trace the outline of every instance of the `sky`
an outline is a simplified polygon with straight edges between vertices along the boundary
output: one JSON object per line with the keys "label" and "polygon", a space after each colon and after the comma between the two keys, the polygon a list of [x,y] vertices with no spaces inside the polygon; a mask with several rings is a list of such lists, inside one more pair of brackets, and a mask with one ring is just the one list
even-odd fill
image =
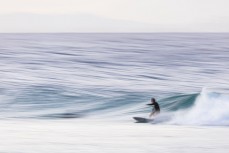
{"label": "sky", "polygon": [[229,32],[229,0],[6,0],[0,0],[0,32],[4,33],[13,32]]}

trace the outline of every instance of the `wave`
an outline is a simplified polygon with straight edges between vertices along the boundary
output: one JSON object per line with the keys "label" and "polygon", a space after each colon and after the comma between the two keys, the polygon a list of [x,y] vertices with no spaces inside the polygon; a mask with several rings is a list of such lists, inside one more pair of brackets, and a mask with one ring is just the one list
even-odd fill
{"label": "wave", "polygon": [[[149,101],[151,97],[151,93],[119,91],[115,91],[100,89],[91,91],[85,89],[80,91],[80,90],[69,89],[56,86],[34,86],[18,91],[12,92],[1,91],[1,118],[35,118],[39,119],[46,118],[52,119],[65,118],[88,118],[93,117],[109,119],[122,118],[130,119],[134,116],[138,116],[147,117],[152,108],[146,105]],[[157,99],[161,107],[161,114],[154,120],[159,123],[186,125],[229,125],[229,95],[203,90],[199,93],[191,94],[183,94],[177,93],[165,94],[158,98]]]}
{"label": "wave", "polygon": [[213,92],[208,91],[205,89],[203,89],[196,99],[194,105],[186,110],[182,110],[175,112],[173,117],[170,123],[175,124],[196,125],[217,125],[228,126],[229,124],[229,95]]}

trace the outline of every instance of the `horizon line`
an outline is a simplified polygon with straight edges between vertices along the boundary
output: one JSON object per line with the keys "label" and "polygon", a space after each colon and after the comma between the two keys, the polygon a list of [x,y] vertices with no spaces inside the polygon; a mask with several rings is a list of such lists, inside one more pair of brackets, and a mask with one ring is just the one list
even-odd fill
{"label": "horizon line", "polygon": [[229,33],[229,31],[227,32],[210,32],[212,31],[206,32],[181,32],[177,31],[179,32],[173,32],[170,31],[166,32],[0,32],[0,34],[155,34],[172,33],[181,34],[185,33],[190,34],[202,34],[200,33],[205,34],[215,34],[219,33],[217,34]]}

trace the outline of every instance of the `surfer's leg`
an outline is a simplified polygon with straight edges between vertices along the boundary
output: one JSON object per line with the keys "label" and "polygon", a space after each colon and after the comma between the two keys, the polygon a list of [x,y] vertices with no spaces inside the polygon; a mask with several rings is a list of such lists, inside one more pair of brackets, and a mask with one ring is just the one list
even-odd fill
{"label": "surfer's leg", "polygon": [[149,117],[151,118],[154,117],[156,112],[154,111],[152,112],[151,113]]}
{"label": "surfer's leg", "polygon": [[159,114],[161,112],[159,111],[155,111],[150,114],[150,118],[151,118]]}
{"label": "surfer's leg", "polygon": [[151,118],[153,116],[154,112],[151,112],[149,116]]}

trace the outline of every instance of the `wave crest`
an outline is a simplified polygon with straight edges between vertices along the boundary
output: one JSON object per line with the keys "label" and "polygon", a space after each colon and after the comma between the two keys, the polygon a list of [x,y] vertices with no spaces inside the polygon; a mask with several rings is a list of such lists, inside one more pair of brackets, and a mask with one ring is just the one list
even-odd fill
{"label": "wave crest", "polygon": [[171,123],[178,124],[199,125],[229,125],[229,95],[212,92],[208,91],[205,89],[203,89],[196,99],[195,104],[191,107],[189,109],[176,112],[172,120],[171,119]]}

